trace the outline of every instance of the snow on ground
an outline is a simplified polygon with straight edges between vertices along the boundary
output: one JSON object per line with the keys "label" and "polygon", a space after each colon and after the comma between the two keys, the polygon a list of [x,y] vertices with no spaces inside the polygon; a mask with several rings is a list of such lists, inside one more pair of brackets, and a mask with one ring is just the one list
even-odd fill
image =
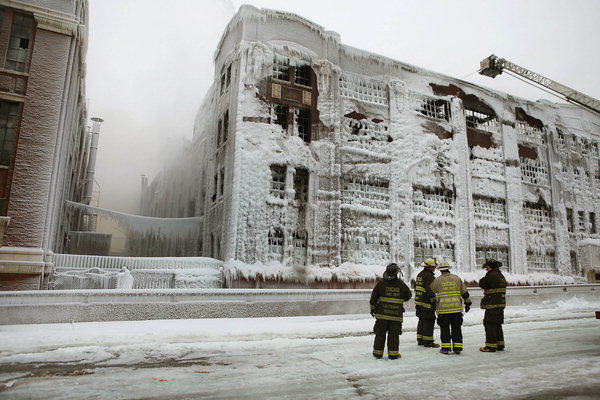
{"label": "snow on ground", "polygon": [[367,315],[346,315],[311,317],[174,320],[0,326],[0,399],[228,399],[232,398],[341,399],[381,399],[385,398],[418,399],[600,399],[600,320],[595,319],[593,311],[600,310],[600,302],[590,302],[574,297],[567,301],[507,308],[505,330],[507,351],[493,354],[480,353],[477,348],[484,344],[483,311],[475,308],[466,314],[463,328],[465,348],[463,355],[441,355],[435,350],[415,346],[415,313],[406,313],[400,348],[401,360],[374,360],[371,355],[373,337],[370,333],[374,320]]}

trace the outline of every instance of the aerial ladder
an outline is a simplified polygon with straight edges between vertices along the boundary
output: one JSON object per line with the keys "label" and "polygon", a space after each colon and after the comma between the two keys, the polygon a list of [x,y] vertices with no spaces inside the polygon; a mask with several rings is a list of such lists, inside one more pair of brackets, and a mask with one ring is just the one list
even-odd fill
{"label": "aerial ladder", "polygon": [[567,101],[576,104],[594,112],[600,114],[600,101],[536,73],[492,54],[480,62],[479,74],[494,78],[506,70],[559,94],[563,98]]}

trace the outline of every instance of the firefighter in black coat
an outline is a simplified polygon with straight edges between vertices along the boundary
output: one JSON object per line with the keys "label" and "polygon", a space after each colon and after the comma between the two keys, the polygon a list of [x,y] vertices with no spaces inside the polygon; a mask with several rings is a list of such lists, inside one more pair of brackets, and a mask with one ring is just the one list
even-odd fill
{"label": "firefighter in black coat", "polygon": [[504,310],[506,306],[506,292],[507,282],[500,270],[502,263],[495,260],[486,260],[482,266],[487,272],[485,276],[479,281],[479,285],[484,291],[484,296],[481,301],[481,308],[485,310],[484,320],[483,320],[486,336],[486,341],[485,346],[479,349],[483,352],[490,352],[503,351],[505,347],[502,325],[504,320]]}
{"label": "firefighter in black coat", "polygon": [[411,298],[412,294],[409,288],[402,280],[398,279],[399,268],[395,263],[391,263],[387,267],[383,275],[383,279],[378,282],[374,288],[370,300],[371,315],[375,317],[376,321],[373,329],[375,334],[373,353],[374,358],[382,358],[384,351],[387,334],[388,350],[388,359],[396,359],[400,358],[399,347],[399,337],[402,333],[402,326],[404,309],[403,304]]}
{"label": "firefighter in black coat", "polygon": [[436,296],[430,287],[435,277],[434,272],[437,266],[436,258],[427,258],[420,265],[424,268],[417,276],[415,282],[415,308],[418,319],[417,332],[417,343],[426,347],[438,348],[439,344],[434,343],[434,339],[433,335],[436,316],[435,310],[436,306]]}

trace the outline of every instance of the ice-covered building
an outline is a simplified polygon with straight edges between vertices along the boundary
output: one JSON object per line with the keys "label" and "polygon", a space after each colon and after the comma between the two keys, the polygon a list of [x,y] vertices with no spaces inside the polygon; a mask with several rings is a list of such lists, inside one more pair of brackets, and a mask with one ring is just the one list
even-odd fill
{"label": "ice-covered building", "polygon": [[36,289],[43,286],[43,276],[49,273],[52,252],[63,252],[68,232],[74,226],[77,210],[65,210],[64,201],[89,202],[89,194],[85,188],[89,178],[87,167],[90,158],[90,137],[86,130],[85,86],[84,82],[87,36],[88,0],[73,0],[51,1],[29,0],[14,1],[0,0],[0,141],[0,210],[3,238],[0,249],[0,290],[23,289]]}
{"label": "ice-covered building", "polygon": [[539,273],[578,276],[587,268],[585,251],[595,252],[600,239],[600,116],[573,105],[521,99],[342,44],[339,35],[295,14],[243,6],[227,26],[214,56],[215,78],[197,116],[192,144],[173,171],[165,171],[145,198],[146,213],[157,216],[203,216],[199,248],[204,256],[250,264],[278,265],[279,276],[293,276],[322,267],[336,269],[359,265],[384,265],[391,261],[404,263],[413,270],[427,256],[443,258],[465,273],[475,271],[485,258],[500,259],[511,274]]}

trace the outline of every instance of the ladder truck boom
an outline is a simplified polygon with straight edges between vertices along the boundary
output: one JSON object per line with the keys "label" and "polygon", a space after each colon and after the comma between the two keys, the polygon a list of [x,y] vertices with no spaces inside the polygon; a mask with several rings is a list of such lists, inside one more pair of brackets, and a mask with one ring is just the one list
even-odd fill
{"label": "ladder truck boom", "polygon": [[584,108],[600,113],[600,101],[536,73],[497,56],[491,55],[480,62],[480,74],[493,78],[502,73],[505,69],[544,87],[545,87],[563,96],[568,101],[584,107]]}

